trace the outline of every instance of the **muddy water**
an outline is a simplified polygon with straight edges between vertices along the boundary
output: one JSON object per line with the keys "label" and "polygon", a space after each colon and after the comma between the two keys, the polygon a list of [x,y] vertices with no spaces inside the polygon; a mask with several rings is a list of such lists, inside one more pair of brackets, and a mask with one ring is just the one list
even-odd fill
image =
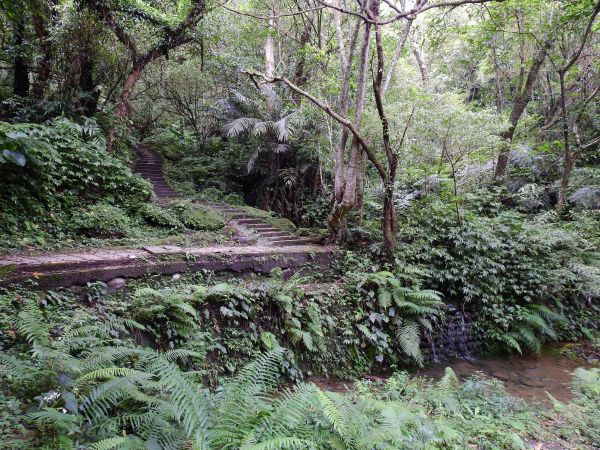
{"label": "muddy water", "polygon": [[[570,388],[572,377],[571,373],[578,367],[590,367],[585,361],[570,359],[560,354],[554,349],[550,348],[540,355],[485,358],[470,362],[464,359],[456,359],[437,364],[427,366],[413,374],[434,378],[442,377],[446,367],[450,367],[454,370],[458,377],[463,379],[478,373],[501,380],[509,393],[525,400],[531,404],[539,404],[550,405],[551,401],[546,393],[547,392],[559,401],[566,402],[572,399],[572,394]],[[332,391],[343,392],[353,387],[353,382],[337,380],[313,379],[316,384],[323,389]]]}
{"label": "muddy water", "polygon": [[581,361],[575,361],[558,354],[546,353],[538,356],[503,357],[482,359],[471,362],[463,359],[459,359],[426,367],[416,373],[420,375],[436,378],[443,376],[445,367],[451,367],[459,377],[465,378],[478,372],[501,380],[509,393],[530,402],[550,404],[546,391],[559,401],[568,401],[572,399],[570,388],[572,377],[571,372],[578,367],[587,366]]}

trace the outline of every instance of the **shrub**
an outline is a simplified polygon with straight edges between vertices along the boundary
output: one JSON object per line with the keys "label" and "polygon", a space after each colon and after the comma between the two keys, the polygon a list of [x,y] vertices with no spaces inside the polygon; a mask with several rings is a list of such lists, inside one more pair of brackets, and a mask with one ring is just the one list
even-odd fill
{"label": "shrub", "polygon": [[0,158],[0,208],[7,217],[0,225],[3,230],[16,233],[24,229],[24,218],[32,222],[39,221],[47,229],[52,224],[57,224],[64,214],[84,203],[105,199],[110,203],[127,209],[137,207],[149,199],[152,191],[150,183],[133,174],[126,163],[106,153],[104,138],[95,122],[88,120],[81,125],[61,117],[45,124],[11,124],[0,122],[0,142],[6,157]]}
{"label": "shrub", "polygon": [[90,237],[106,238],[119,237],[123,237],[129,234],[131,230],[129,218],[123,210],[115,206],[100,203],[95,205],[88,209],[76,214],[73,219],[73,227],[78,231]]}
{"label": "shrub", "polygon": [[[417,203],[403,212],[400,225],[402,243],[396,260],[419,266],[427,272],[426,286],[444,293],[448,300],[461,304],[473,312],[491,350],[507,346],[519,350],[523,346],[536,350],[544,340],[575,339],[581,336],[582,321],[590,304],[600,296],[600,269],[586,263],[586,254],[594,247],[587,241],[557,222],[554,215],[542,215],[536,218],[498,208],[488,211],[488,218],[463,209],[460,224],[451,206],[438,199],[429,199]],[[561,313],[568,311],[569,321],[564,323]]]}
{"label": "shrub", "polygon": [[211,208],[202,206],[194,205],[188,202],[181,201],[172,206],[175,213],[184,225],[188,228],[196,230],[216,231],[221,229],[225,226],[226,222],[222,214],[219,212]]}
{"label": "shrub", "polygon": [[179,229],[184,228],[184,226],[174,213],[169,210],[152,204],[144,204],[138,211],[139,216],[146,222],[151,225],[172,229]]}
{"label": "shrub", "polygon": [[214,187],[209,187],[204,189],[197,194],[197,199],[217,203],[233,205],[245,205],[245,202],[241,194],[235,193],[226,193]]}

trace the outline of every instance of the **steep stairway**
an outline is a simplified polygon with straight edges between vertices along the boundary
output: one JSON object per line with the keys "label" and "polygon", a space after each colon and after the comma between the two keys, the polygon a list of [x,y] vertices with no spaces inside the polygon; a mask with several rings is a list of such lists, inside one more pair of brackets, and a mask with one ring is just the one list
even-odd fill
{"label": "steep stairway", "polygon": [[244,243],[254,243],[259,246],[276,247],[299,246],[311,245],[315,244],[313,239],[302,237],[298,237],[287,231],[282,230],[271,225],[266,221],[262,219],[254,217],[232,206],[211,203],[207,205],[214,209],[218,210],[229,219],[229,225],[238,229],[238,240]]}
{"label": "steep stairway", "polygon": [[134,172],[139,174],[143,177],[147,179],[152,183],[154,192],[159,199],[166,199],[175,198],[180,195],[168,185],[165,180],[162,169],[163,162],[162,158],[143,145],[139,145],[137,151],[137,160],[135,165]]}
{"label": "steep stairway", "polygon": [[[203,204],[219,211],[229,219],[229,225],[235,228],[238,232],[238,240],[243,244],[252,244],[261,246],[276,247],[301,246],[315,244],[314,239],[298,237],[291,233],[272,226],[265,220],[248,215],[241,210],[229,205],[205,202]],[[163,159],[143,144],[138,146],[136,163],[134,171],[151,182],[155,193],[159,200],[167,200],[179,197],[179,194],[166,183],[162,169]]]}

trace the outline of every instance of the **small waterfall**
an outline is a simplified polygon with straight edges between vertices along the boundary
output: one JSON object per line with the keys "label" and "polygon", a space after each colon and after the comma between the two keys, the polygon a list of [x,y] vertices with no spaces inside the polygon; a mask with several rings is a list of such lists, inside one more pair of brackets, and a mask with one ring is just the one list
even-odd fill
{"label": "small waterfall", "polygon": [[474,360],[472,350],[474,342],[470,318],[462,311],[454,305],[447,304],[445,316],[443,320],[434,323],[433,330],[427,338],[428,350],[429,357],[432,362],[438,362],[442,360],[460,357],[469,360]]}

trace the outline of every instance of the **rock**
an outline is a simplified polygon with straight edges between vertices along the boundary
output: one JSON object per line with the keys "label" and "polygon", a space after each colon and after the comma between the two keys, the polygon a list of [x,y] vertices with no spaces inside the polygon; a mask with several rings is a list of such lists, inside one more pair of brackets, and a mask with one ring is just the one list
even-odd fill
{"label": "rock", "polygon": [[503,381],[507,381],[511,379],[511,376],[509,372],[505,370],[499,369],[498,369],[491,372],[490,375],[493,377]]}
{"label": "rock", "polygon": [[531,379],[533,380],[524,379],[526,380],[521,380],[522,384],[529,387],[538,388],[542,388],[548,385],[549,384],[541,380]]}
{"label": "rock", "polygon": [[128,281],[124,278],[119,277],[111,280],[107,283],[108,288],[112,291],[115,291],[121,289],[126,286],[127,282]]}
{"label": "rock", "polygon": [[180,273],[176,273],[172,275],[172,280],[175,281],[179,280],[181,278],[181,274]]}

